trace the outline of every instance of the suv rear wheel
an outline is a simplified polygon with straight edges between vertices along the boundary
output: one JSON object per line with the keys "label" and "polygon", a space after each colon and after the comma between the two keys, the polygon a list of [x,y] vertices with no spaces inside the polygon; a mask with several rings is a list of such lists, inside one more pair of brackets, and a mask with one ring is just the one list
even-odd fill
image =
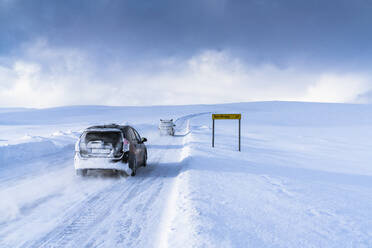
{"label": "suv rear wheel", "polygon": [[136,175],[137,163],[135,156],[130,156],[129,161],[129,169],[130,167],[132,171],[131,176],[135,176]]}
{"label": "suv rear wheel", "polygon": [[146,150],[144,157],[143,167],[146,167],[147,165],[147,152]]}
{"label": "suv rear wheel", "polygon": [[86,176],[87,174],[87,169],[76,169],[76,175],[79,176]]}

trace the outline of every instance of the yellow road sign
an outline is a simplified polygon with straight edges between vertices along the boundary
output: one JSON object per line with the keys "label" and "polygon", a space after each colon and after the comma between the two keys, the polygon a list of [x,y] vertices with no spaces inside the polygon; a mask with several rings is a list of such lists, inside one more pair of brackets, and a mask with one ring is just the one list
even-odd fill
{"label": "yellow road sign", "polygon": [[241,114],[212,114],[212,126],[213,124],[212,131],[212,147],[214,147],[215,128],[215,120],[222,119],[237,119],[239,124],[239,138],[238,142],[239,146],[239,151],[241,151]]}
{"label": "yellow road sign", "polygon": [[241,117],[241,114],[212,114],[212,119],[239,119],[240,121]]}

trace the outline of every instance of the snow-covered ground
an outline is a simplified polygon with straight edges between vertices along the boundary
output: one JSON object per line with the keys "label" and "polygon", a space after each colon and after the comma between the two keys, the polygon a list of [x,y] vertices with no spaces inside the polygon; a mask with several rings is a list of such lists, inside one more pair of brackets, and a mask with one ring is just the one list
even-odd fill
{"label": "snow-covered ground", "polygon": [[[217,105],[131,107],[76,106],[46,109],[0,109],[0,247],[372,247],[372,105],[363,105],[280,102],[258,102]],[[110,175],[100,175],[83,178],[75,176],[73,164],[74,143],[83,129],[89,125],[113,122],[133,125],[143,136],[148,138],[149,166],[138,170],[136,177],[121,177]],[[216,120],[216,133],[215,148],[211,148],[211,113],[242,113],[242,151],[238,153],[237,138],[238,125],[236,120]],[[158,136],[157,125],[160,118],[176,118],[177,132],[175,137]]]}

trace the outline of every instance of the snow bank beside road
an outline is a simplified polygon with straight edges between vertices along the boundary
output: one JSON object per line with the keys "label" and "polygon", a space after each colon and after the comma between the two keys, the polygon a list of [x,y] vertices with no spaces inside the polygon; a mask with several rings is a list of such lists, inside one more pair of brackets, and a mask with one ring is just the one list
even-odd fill
{"label": "snow bank beside road", "polygon": [[[188,162],[177,180],[177,199],[175,215],[170,225],[168,247],[214,247],[372,247],[372,225],[370,221],[372,196],[372,169],[368,162],[372,160],[370,127],[362,126],[356,128],[343,125],[333,128],[318,127],[258,126],[251,125],[243,120],[242,152],[237,152],[237,124],[233,121],[221,121],[216,123],[216,148],[211,148],[210,116],[200,116],[191,120],[191,134],[187,144],[190,156]],[[243,112],[243,117],[250,114]]]}
{"label": "snow bank beside road", "polygon": [[48,137],[34,136],[27,135],[19,139],[7,142],[11,144],[1,145],[0,148],[0,167],[4,168],[11,164],[28,161],[34,159],[39,159],[44,156],[56,153],[68,146],[72,146],[76,141],[79,134],[75,132],[70,132],[66,133],[61,131],[54,133]]}
{"label": "snow bank beside road", "polygon": [[17,144],[15,145],[0,146],[0,163],[2,167],[12,163],[25,161],[43,156],[57,152],[58,148],[53,142],[49,140],[43,141],[37,141]]}

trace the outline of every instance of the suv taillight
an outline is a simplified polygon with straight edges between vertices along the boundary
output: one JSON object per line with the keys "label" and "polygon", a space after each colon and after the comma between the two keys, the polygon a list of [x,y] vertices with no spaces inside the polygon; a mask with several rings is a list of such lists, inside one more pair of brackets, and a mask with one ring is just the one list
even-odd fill
{"label": "suv taillight", "polygon": [[129,141],[128,140],[124,138],[123,145],[123,152],[125,152],[129,151]]}

